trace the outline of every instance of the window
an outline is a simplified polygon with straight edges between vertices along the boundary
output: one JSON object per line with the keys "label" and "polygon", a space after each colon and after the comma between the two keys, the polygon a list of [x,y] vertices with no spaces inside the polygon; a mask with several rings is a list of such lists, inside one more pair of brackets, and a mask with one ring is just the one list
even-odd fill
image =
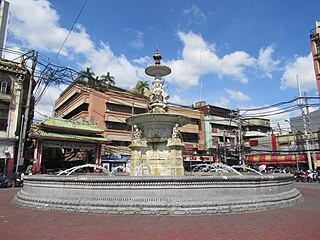
{"label": "window", "polygon": [[129,124],[116,122],[107,121],[106,124],[106,128],[109,129],[116,130],[127,131],[131,131],[131,126],[127,125]]}
{"label": "window", "polygon": [[184,142],[188,142],[197,143],[198,141],[198,134],[194,133],[187,133],[181,132],[182,139]]}
{"label": "window", "polygon": [[132,113],[132,107],[128,106],[120,105],[111,103],[107,103],[106,105],[107,110],[118,112],[128,113]]}
{"label": "window", "polygon": [[7,125],[9,109],[9,103],[0,103],[0,131],[6,131],[7,129]]}
{"label": "window", "polygon": [[1,83],[0,90],[2,93],[6,93],[7,91],[8,83],[4,81],[2,82]]}
{"label": "window", "polygon": [[195,125],[199,125],[199,119],[197,119],[191,118],[190,120],[190,124]]}
{"label": "window", "polygon": [[315,41],[316,51],[316,53],[320,53],[320,39],[319,39]]}
{"label": "window", "polygon": [[136,108],[135,106],[134,110],[134,114],[140,114],[148,112],[147,111],[147,109],[140,108]]}
{"label": "window", "polygon": [[84,103],[82,104],[78,107],[73,110],[64,116],[62,117],[65,119],[70,119],[74,116],[81,113],[81,112],[85,112],[88,111],[89,104],[88,103]]}
{"label": "window", "polygon": [[10,88],[11,84],[11,81],[8,75],[2,74],[0,74],[0,91],[1,93],[10,94],[11,90]]}
{"label": "window", "polygon": [[112,146],[129,146],[131,142],[132,141],[117,141],[113,140],[112,142]]}
{"label": "window", "polygon": [[[115,112],[119,112],[128,113],[132,114],[132,107],[130,106],[118,105],[120,104],[107,103],[106,106],[107,110],[113,111]],[[148,112],[147,111],[147,109],[140,108],[134,107],[134,114],[139,114]]]}

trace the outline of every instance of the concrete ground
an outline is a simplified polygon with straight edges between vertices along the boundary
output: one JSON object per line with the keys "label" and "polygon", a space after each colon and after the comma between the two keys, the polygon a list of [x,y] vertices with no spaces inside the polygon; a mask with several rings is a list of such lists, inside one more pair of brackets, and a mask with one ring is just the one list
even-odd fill
{"label": "concrete ground", "polygon": [[90,215],[72,213],[50,212],[16,207],[11,201],[15,194],[20,189],[0,189],[0,239],[7,240],[13,240],[17,239],[21,240],[56,239],[92,239],[137,239],[141,240],[146,239],[154,240],[161,239],[226,239],[231,240],[236,239],[257,240],[261,239],[268,240],[268,239],[313,240],[320,239],[320,183],[297,183],[296,186],[300,191],[304,198],[304,202],[293,207],[259,212],[230,215],[202,216],[115,216]]}

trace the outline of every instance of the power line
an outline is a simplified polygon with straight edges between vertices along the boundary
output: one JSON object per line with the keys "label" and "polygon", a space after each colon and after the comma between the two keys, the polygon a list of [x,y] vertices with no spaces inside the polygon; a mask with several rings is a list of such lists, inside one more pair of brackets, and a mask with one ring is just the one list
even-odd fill
{"label": "power line", "polygon": [[76,18],[73,24],[69,30],[69,31],[66,37],[59,50],[57,54],[54,58],[55,60],[58,57],[61,51],[69,36],[74,27],[77,22],[77,21],[79,18],[87,2],[87,0],[85,0],[85,1]]}

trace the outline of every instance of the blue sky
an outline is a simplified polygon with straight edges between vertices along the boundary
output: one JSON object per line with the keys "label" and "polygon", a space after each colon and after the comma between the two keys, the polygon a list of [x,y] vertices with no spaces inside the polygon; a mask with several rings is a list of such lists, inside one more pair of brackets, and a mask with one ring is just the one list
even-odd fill
{"label": "blue sky", "polygon": [[[85,1],[86,0],[10,0],[11,16],[7,47],[35,50],[55,63],[73,68],[79,71],[90,66],[98,76],[109,72],[114,76],[118,87],[131,88],[139,80],[153,81],[144,74],[144,68],[153,63],[152,57],[157,46],[163,58],[162,63],[172,68],[172,74],[164,79],[172,102],[189,105],[202,99],[210,104],[228,108],[247,108],[264,106],[290,100],[298,95],[295,75],[299,75],[302,91],[311,96],[317,95],[309,38],[310,30],[315,27],[315,21],[320,21],[319,9],[320,0],[230,0],[216,1],[206,0],[192,1],[186,0],[172,1],[120,0],[114,1],[88,0],[74,28],[68,38],[57,59],[55,57]],[[44,114],[49,115],[54,101],[65,86],[50,88],[36,109]],[[293,113],[289,113],[285,116],[279,116],[280,120],[290,117]]]}

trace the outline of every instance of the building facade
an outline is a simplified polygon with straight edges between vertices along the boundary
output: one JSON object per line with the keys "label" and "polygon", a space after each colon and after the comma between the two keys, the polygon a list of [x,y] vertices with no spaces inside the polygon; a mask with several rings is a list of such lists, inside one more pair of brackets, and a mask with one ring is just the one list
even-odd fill
{"label": "building facade", "polygon": [[[132,134],[132,130],[125,120],[134,114],[146,113],[148,109],[147,99],[134,96],[132,92],[116,87],[110,86],[107,92],[99,92],[85,86],[85,84],[74,83],[68,87],[65,91],[61,93],[55,104],[54,116],[68,119],[79,120],[96,124],[100,128],[104,130],[103,136],[111,141],[102,147],[102,161],[110,157],[115,158],[130,157],[131,152],[128,146],[131,142]],[[180,129],[181,136],[185,147],[185,154],[191,154],[195,151],[205,151],[204,125],[203,120],[203,114],[197,110],[191,108],[173,105],[168,105],[168,113],[175,113],[190,117],[191,122]]]}
{"label": "building facade", "polygon": [[[21,129],[21,124],[24,120],[23,116],[25,112],[29,85],[29,81],[31,77],[29,72],[22,64],[7,60],[1,58],[0,63],[0,167],[1,165],[0,171],[9,174],[12,170],[13,166],[17,160],[20,133]],[[29,107],[28,121],[29,125],[33,117],[33,107]]]}
{"label": "building facade", "polygon": [[205,132],[206,150],[208,154],[212,157],[214,161],[221,161],[230,164],[234,164],[238,161],[238,157],[236,153],[239,142],[238,137],[238,123],[235,118],[234,111],[228,109],[210,105],[203,103],[199,106],[199,110],[204,113]]}
{"label": "building facade", "polygon": [[315,29],[311,30],[310,39],[311,43],[311,47],[313,59],[314,67],[315,74],[317,87],[318,91],[318,95],[320,96],[320,22],[316,21],[316,25]]}

